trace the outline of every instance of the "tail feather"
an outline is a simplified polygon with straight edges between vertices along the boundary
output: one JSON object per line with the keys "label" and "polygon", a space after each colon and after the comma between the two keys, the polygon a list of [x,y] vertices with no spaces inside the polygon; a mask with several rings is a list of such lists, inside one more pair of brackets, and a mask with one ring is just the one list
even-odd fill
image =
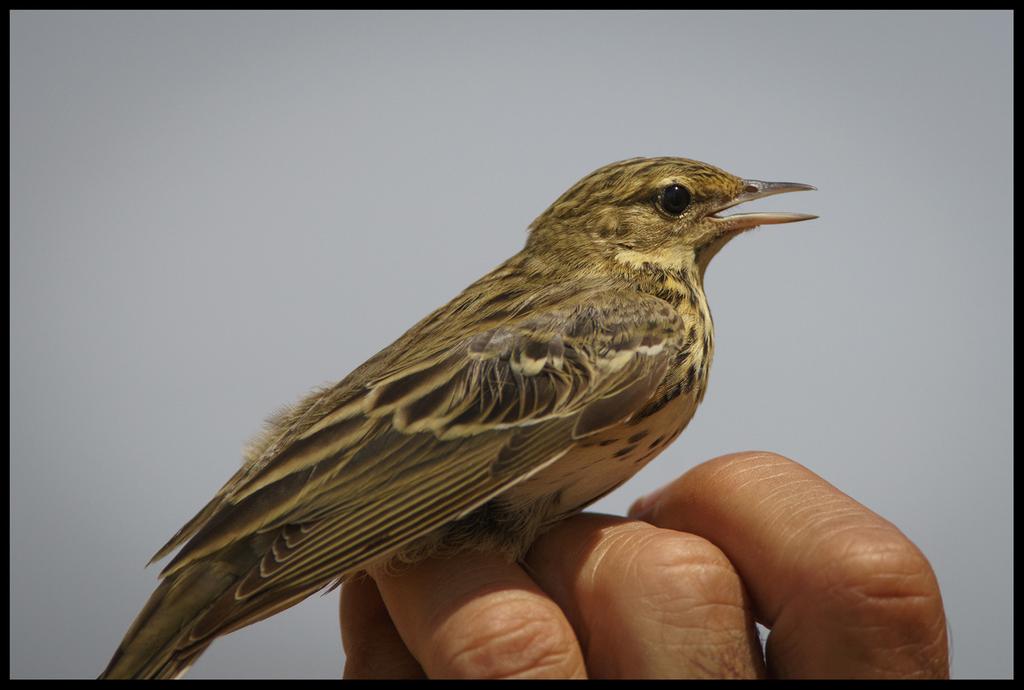
{"label": "tail feather", "polygon": [[[294,587],[263,591],[241,599],[236,597],[238,583],[252,567],[258,567],[255,553],[249,551],[243,563],[209,559],[195,563],[168,577],[158,586],[131,626],[100,679],[146,679],[181,678],[216,638],[269,617],[296,604],[329,584],[332,580],[302,584]],[[247,549],[238,549],[232,555],[236,558]]]}
{"label": "tail feather", "polygon": [[199,648],[194,644],[186,644],[192,622],[223,595],[238,580],[237,575],[218,567],[218,563],[198,563],[175,576],[164,580],[154,592],[131,626],[107,667],[101,675],[100,679],[129,678],[159,678],[176,677],[185,671],[209,644],[212,638]]}

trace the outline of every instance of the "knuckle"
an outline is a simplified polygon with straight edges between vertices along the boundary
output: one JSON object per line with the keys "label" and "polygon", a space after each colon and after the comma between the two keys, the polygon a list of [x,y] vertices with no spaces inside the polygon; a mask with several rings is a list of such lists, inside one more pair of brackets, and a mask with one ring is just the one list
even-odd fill
{"label": "knuckle", "polygon": [[678,613],[680,609],[690,610],[698,606],[724,605],[730,608],[742,607],[744,598],[742,585],[739,576],[728,559],[718,547],[702,538],[669,530],[656,529],[650,532],[635,548],[633,562],[640,596],[656,599],[660,609],[667,615]]}
{"label": "knuckle", "polygon": [[578,670],[575,662],[579,655],[574,653],[577,642],[573,632],[559,610],[552,604],[540,604],[536,600],[524,602],[513,599],[488,604],[471,613],[472,622],[441,651],[440,666],[450,677],[489,679],[540,676],[569,676]]}
{"label": "knuckle", "polygon": [[669,530],[655,528],[644,534],[634,548],[633,556],[634,566],[642,573],[648,573],[654,576],[664,573],[670,576],[679,571],[696,572],[704,570],[717,571],[731,567],[728,560],[718,547],[702,538]]}
{"label": "knuckle", "polygon": [[893,528],[881,531],[868,530],[834,544],[826,562],[830,563],[827,573],[826,588],[842,605],[851,626],[873,631],[880,643],[889,647],[945,645],[945,616],[939,588],[934,572],[926,557],[907,539]]}

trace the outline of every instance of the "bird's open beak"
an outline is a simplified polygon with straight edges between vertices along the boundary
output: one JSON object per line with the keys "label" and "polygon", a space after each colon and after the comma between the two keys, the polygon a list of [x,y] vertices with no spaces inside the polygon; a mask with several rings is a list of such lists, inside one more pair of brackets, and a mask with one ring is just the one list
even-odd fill
{"label": "bird's open beak", "polygon": [[714,211],[712,218],[720,232],[729,233],[748,229],[759,225],[787,223],[815,219],[816,215],[793,213],[771,212],[739,213],[722,217],[717,215],[720,212],[745,202],[787,192],[815,190],[811,185],[787,182],[769,182],[754,180],[743,180],[743,191],[729,202]]}

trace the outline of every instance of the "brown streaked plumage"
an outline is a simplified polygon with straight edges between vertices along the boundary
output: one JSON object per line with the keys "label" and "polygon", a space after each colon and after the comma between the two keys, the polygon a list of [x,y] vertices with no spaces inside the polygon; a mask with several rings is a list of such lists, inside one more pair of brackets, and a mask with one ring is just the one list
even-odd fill
{"label": "brown streaked plumage", "polygon": [[815,216],[771,213],[717,215],[739,202],[810,186],[743,180],[707,164],[679,158],[631,159],[603,167],[575,184],[534,222],[525,248],[420,322],[333,387],[318,390],[272,420],[246,453],[246,462],[206,506],[156,553],[155,561],[182,547],[161,573],[162,582],[133,623],[102,677],[180,677],[216,637],[268,617],[358,572],[467,548],[495,549],[520,559],[539,532],[608,493],[664,449],[686,426],[703,397],[714,347],[712,322],[702,286],[707,263],[732,237],[756,225],[804,220]]}

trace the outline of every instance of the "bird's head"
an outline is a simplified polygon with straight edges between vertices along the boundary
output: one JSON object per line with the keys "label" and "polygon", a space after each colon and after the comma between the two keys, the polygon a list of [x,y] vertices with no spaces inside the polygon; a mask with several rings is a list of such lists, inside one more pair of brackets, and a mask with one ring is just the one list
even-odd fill
{"label": "bird's head", "polygon": [[607,165],[586,176],[562,195],[532,224],[527,250],[541,250],[572,264],[581,265],[594,260],[640,265],[647,263],[663,268],[677,266],[697,268],[701,275],[711,258],[733,237],[748,229],[761,225],[793,222],[816,218],[809,214],[760,212],[723,215],[723,211],[744,202],[786,192],[815,189],[805,184],[741,179],[709,164],[682,158],[662,157],[632,159]]}

